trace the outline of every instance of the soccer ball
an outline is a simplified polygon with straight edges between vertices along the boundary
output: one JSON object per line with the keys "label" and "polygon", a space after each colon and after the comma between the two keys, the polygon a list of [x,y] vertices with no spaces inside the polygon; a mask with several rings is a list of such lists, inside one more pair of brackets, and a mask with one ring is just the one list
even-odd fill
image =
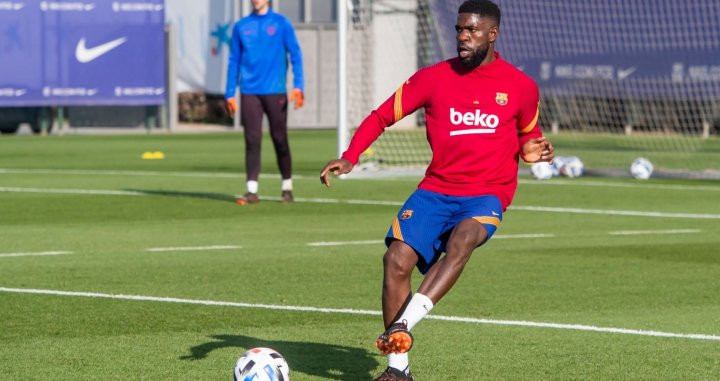
{"label": "soccer ball", "polygon": [[545,180],[550,179],[553,175],[553,169],[551,165],[547,162],[538,162],[532,164],[530,169],[533,176],[538,180]]}
{"label": "soccer ball", "polygon": [[632,163],[630,167],[630,172],[632,176],[636,179],[644,180],[648,179],[651,175],[653,171],[653,166],[651,162],[645,158],[640,157],[635,159]]}
{"label": "soccer ball", "polygon": [[564,158],[564,162],[561,168],[560,167],[560,172],[564,175],[571,178],[582,176],[584,169],[584,164],[579,158],[574,156]]}
{"label": "soccer ball", "polygon": [[289,368],[287,363],[283,357],[275,350],[268,348],[259,347],[253,348],[244,353],[238,360],[234,369],[234,381],[289,381]]}

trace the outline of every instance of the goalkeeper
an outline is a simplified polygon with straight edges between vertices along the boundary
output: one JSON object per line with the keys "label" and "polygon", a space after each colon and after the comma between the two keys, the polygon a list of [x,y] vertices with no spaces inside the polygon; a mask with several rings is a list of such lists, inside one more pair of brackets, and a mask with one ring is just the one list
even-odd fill
{"label": "goalkeeper", "polygon": [[[538,125],[539,105],[538,87],[533,80],[501,58],[494,48],[500,27],[500,9],[489,0],[468,0],[459,7],[456,28],[457,57],[436,64],[418,71],[360,124],[342,158],[328,162],[321,172],[321,182],[329,186],[329,174],[339,175],[349,173],[362,153],[374,142],[385,129],[420,108],[424,108],[427,125],[427,135],[433,155],[423,180],[398,212],[384,240],[388,248],[383,258],[384,270],[382,293],[382,305],[385,331],[377,338],[376,345],[381,352],[388,355],[388,367],[375,381],[414,380],[409,367],[408,352],[413,345],[412,329],[455,284],[474,250],[489,240],[498,228],[516,190],[519,158],[527,162],[551,161],[554,155],[552,145],[543,137]],[[415,266],[425,276],[416,293],[411,292],[411,274]]]}
{"label": "goalkeeper", "polygon": [[237,203],[256,203],[260,201],[258,194],[258,181],[261,163],[262,119],[264,113],[268,116],[270,132],[275,150],[279,169],[282,177],[282,202],[293,202],[292,185],[292,164],[287,129],[288,97],[286,87],[286,75],[289,54],[293,72],[293,89],[288,100],[295,102],[295,109],[302,107],[304,102],[303,90],[304,86],[301,50],[291,23],[286,17],[272,11],[269,5],[269,0],[252,0],[253,13],[243,18],[235,24],[232,36],[226,83],[226,108],[229,115],[234,116],[238,106],[235,99],[236,87],[240,86],[241,122],[244,128],[247,186],[247,192]]}

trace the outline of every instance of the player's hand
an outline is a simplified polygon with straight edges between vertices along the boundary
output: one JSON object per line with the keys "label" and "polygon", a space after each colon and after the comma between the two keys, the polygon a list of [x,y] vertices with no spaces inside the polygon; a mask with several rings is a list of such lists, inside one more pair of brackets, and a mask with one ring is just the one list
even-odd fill
{"label": "player's hand", "polygon": [[330,184],[329,173],[331,173],[336,176],[349,173],[353,169],[353,164],[349,161],[345,159],[337,159],[329,161],[321,172],[320,176],[320,180],[322,184],[329,188]]}
{"label": "player's hand", "polygon": [[304,95],[302,90],[296,88],[294,89],[293,89],[290,95],[289,100],[294,103],[294,109],[298,109],[304,106]]}
{"label": "player's hand", "polygon": [[228,114],[230,118],[234,118],[235,114],[237,110],[237,103],[235,98],[234,97],[232,98],[227,98],[226,101],[225,107]]}
{"label": "player's hand", "polygon": [[523,145],[522,149],[521,156],[525,162],[532,163],[543,161],[552,163],[554,156],[554,148],[549,140],[544,137],[540,137],[538,138],[531,138]]}

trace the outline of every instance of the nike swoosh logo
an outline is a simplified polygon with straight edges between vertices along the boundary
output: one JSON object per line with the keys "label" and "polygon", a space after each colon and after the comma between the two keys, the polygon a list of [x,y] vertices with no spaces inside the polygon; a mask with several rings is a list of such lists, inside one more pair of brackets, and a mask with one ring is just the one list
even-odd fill
{"label": "nike swoosh logo", "polygon": [[618,80],[622,80],[626,78],[636,71],[636,67],[629,67],[631,68],[624,69],[620,69],[618,68],[617,72]]}
{"label": "nike swoosh logo", "polygon": [[91,48],[86,48],[86,41],[83,37],[78,43],[76,47],[76,58],[79,62],[83,63],[87,63],[92,61],[98,58],[121,45],[127,41],[127,38],[123,37]]}
{"label": "nike swoosh logo", "polygon": [[491,212],[493,216],[499,216],[499,214],[493,211]]}

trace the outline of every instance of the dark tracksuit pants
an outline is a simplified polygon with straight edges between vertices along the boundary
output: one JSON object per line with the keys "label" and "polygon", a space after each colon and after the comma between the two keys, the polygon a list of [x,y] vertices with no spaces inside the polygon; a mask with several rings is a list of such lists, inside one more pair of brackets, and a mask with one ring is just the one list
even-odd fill
{"label": "dark tracksuit pants", "polygon": [[292,172],[291,155],[288,140],[287,128],[288,100],[287,94],[255,95],[241,94],[241,122],[243,126],[246,146],[246,172],[247,180],[258,180],[261,163],[262,123],[263,114],[268,115],[270,133],[275,150],[279,169],[283,179],[290,179]]}

